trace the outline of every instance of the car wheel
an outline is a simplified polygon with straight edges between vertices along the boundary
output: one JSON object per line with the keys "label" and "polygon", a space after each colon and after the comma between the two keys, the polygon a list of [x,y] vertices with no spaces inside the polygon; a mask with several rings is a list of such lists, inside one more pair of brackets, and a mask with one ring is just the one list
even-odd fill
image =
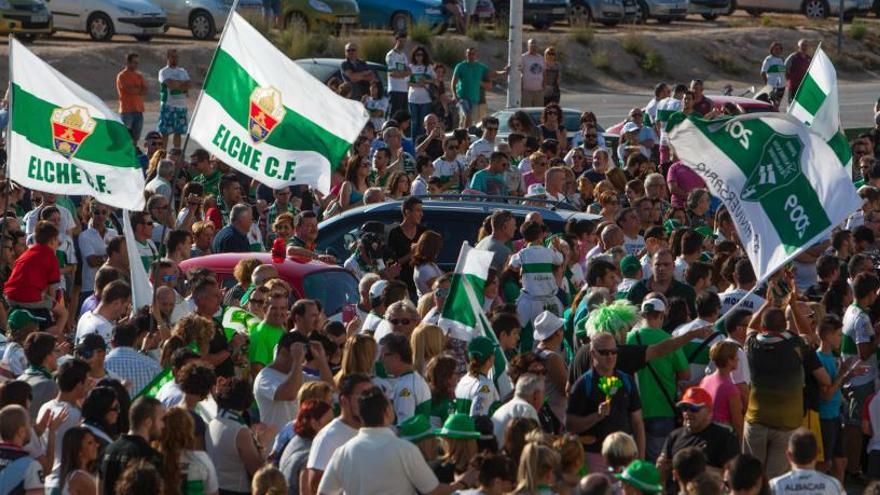
{"label": "car wheel", "polygon": [[95,13],[88,19],[87,26],[87,31],[91,38],[96,41],[110,41],[113,36],[113,25],[111,20],[106,14],[100,13]]}
{"label": "car wheel", "polygon": [[737,9],[737,5],[736,0],[730,0],[729,6],[727,11],[726,14],[729,15],[733,15],[734,13]]}
{"label": "car wheel", "polygon": [[397,12],[391,17],[390,22],[390,26],[393,32],[408,32],[411,22],[411,18],[409,14],[405,12]]}
{"label": "car wheel", "polygon": [[137,41],[142,42],[148,42],[154,37],[151,35],[135,35],[133,36]]}
{"label": "car wheel", "polygon": [[639,0],[637,4],[638,10],[636,16],[636,24],[646,24],[649,16],[649,10],[647,4],[643,0]]}
{"label": "car wheel", "polygon": [[588,6],[582,3],[571,6],[569,18],[569,23],[571,27],[580,26],[589,26],[593,20],[591,12]]}
{"label": "car wheel", "polygon": [[206,40],[213,39],[216,33],[215,23],[210,13],[203,11],[197,11],[191,15],[189,23],[190,30],[194,38],[200,40]]}
{"label": "car wheel", "polygon": [[710,21],[714,21],[718,19],[719,15],[717,14],[702,14],[702,16],[705,20]]}
{"label": "car wheel", "polygon": [[828,14],[828,8],[827,3],[823,0],[805,0],[802,9],[803,12],[806,17],[812,19],[824,19]]}

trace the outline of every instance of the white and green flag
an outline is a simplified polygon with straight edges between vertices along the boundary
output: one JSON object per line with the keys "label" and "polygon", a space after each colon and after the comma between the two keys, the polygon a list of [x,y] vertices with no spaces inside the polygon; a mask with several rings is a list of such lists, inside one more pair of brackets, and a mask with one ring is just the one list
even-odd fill
{"label": "white and green flag", "polygon": [[284,55],[237,13],[232,12],[223,33],[190,126],[192,138],[225,163],[274,189],[294,184],[307,184],[325,193],[329,192],[331,175],[363,128],[369,116],[361,103],[339,96]]}
{"label": "white and green flag", "polygon": [[[473,248],[465,241],[461,249],[453,275],[448,296],[445,301],[438,324],[447,335],[468,342],[476,336],[485,336],[499,343],[483,310],[485,288],[491,263],[494,255],[491,251]],[[502,397],[512,390],[512,384],[506,372],[507,361],[501,347],[496,347],[494,368],[492,374],[493,379]]]}
{"label": "white and green flag", "polygon": [[100,98],[82,88],[35,55],[15,39],[10,39],[11,82],[10,93],[10,124],[7,138],[11,179],[27,188],[57,194],[92,196],[100,202],[114,207],[141,210],[144,205],[144,176],[129,132],[115,113],[108,108]]}
{"label": "white and green flag", "polygon": [[696,117],[687,118],[679,113],[671,118],[669,135],[671,143],[680,159],[703,178],[712,194],[722,200],[729,211],[759,280],[770,275],[800,252],[826,237],[832,228],[841,222],[862,205],[849,176],[843,167],[829,167],[839,159],[825,141],[791,115],[774,113],[749,114],[730,118],[707,120]]}
{"label": "white and green flag", "polygon": [[840,122],[837,77],[835,68],[826,54],[819,45],[813,55],[808,72],[804,77],[788,109],[788,113],[807,125],[820,136],[825,139],[849,174],[852,174],[852,153]]}

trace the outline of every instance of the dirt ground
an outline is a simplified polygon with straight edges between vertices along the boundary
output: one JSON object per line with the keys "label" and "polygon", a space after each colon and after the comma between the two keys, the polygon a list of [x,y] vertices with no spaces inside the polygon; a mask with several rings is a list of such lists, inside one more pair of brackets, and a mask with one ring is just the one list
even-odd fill
{"label": "dirt ground", "polygon": [[[643,91],[661,80],[678,81],[701,77],[709,88],[719,89],[722,84],[730,82],[739,90],[759,82],[759,68],[771,41],[781,41],[787,54],[794,49],[798,39],[804,38],[823,43],[836,65],[842,82],[876,79],[880,70],[880,20],[873,17],[845,26],[845,43],[842,55],[836,53],[836,25],[835,21],[811,22],[798,15],[773,15],[755,19],[740,12],[713,22],[704,22],[694,15],[686,21],[668,25],[650,24],[574,29],[559,24],[547,32],[537,32],[527,29],[522,38],[536,38],[541,46],[556,45],[563,65],[563,88],[570,91]],[[140,54],[142,72],[146,74],[151,88],[147,111],[156,110],[158,93],[155,76],[164,63],[164,52],[171,47],[179,49],[181,62],[198,86],[204,78],[216,43],[195,41],[183,31],[171,30],[168,36],[159,37],[148,43],[140,43],[127,36],[116,36],[111,43],[94,43],[84,35],[63,33],[31,43],[29,48],[67,76],[103,98],[113,109],[116,99],[115,76],[121,67],[126,54],[133,51]],[[476,44],[484,61],[498,69],[506,65],[507,47],[503,35],[491,32],[480,42],[455,34],[444,34],[444,43],[458,47]],[[0,75],[8,72],[8,45],[4,41],[0,46]],[[356,32],[347,36],[356,39],[363,37],[364,33]],[[193,102],[199,91],[191,91]]]}

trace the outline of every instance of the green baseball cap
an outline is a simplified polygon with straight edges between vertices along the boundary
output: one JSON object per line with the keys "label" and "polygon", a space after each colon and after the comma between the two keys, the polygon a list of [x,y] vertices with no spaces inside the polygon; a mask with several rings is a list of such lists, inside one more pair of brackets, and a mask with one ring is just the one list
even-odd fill
{"label": "green baseball cap", "polygon": [[624,277],[631,278],[635,276],[642,267],[642,266],[639,260],[636,256],[630,254],[625,256],[621,259],[620,264],[621,272]]}
{"label": "green baseball cap", "polygon": [[696,227],[694,230],[705,237],[714,239],[718,237],[714,232],[712,228],[705,225],[701,225],[703,226]]}
{"label": "green baseball cap", "polygon": [[638,459],[630,463],[623,472],[615,475],[616,478],[636,488],[643,493],[650,494],[661,493],[663,489],[660,478],[660,474],[655,466],[649,462]]}
{"label": "green baseball cap", "polygon": [[674,231],[679,229],[683,227],[681,223],[674,219],[670,218],[663,223],[663,227],[667,234],[671,234]]}
{"label": "green baseball cap", "polygon": [[47,321],[46,318],[39,317],[26,309],[15,309],[8,316],[7,322],[9,329],[14,331],[23,329],[26,326],[30,324],[39,324]]}
{"label": "green baseball cap", "polygon": [[427,415],[421,414],[417,414],[404,421],[399,425],[398,432],[399,438],[412,442],[416,442],[425,438],[433,437],[438,434],[439,429],[433,428]]}
{"label": "green baseball cap", "polygon": [[481,362],[486,361],[489,357],[494,356],[495,350],[497,346],[493,340],[484,336],[479,336],[472,339],[468,344],[467,349],[467,353],[469,357],[476,357]]}
{"label": "green baseball cap", "polygon": [[448,417],[443,426],[438,433],[439,436],[452,439],[473,439],[475,440],[480,438],[480,432],[477,431],[474,420],[469,415],[462,413],[454,413]]}

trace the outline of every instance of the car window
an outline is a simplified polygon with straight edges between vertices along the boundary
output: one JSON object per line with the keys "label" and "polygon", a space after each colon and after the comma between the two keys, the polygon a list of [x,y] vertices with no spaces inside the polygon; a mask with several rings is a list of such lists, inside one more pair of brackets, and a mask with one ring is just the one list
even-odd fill
{"label": "car window", "polygon": [[580,126],[580,114],[573,112],[564,112],[564,126],[567,131],[573,132],[579,130]]}
{"label": "car window", "polygon": [[296,63],[314,77],[325,84],[328,80],[339,72],[339,67],[335,67],[328,65],[318,64],[306,61]]}
{"label": "car window", "polygon": [[341,312],[344,305],[348,303],[357,303],[359,299],[358,288],[358,281],[347,271],[329,270],[316,272],[305,277],[303,285],[306,297],[320,301],[326,315],[331,316]]}

